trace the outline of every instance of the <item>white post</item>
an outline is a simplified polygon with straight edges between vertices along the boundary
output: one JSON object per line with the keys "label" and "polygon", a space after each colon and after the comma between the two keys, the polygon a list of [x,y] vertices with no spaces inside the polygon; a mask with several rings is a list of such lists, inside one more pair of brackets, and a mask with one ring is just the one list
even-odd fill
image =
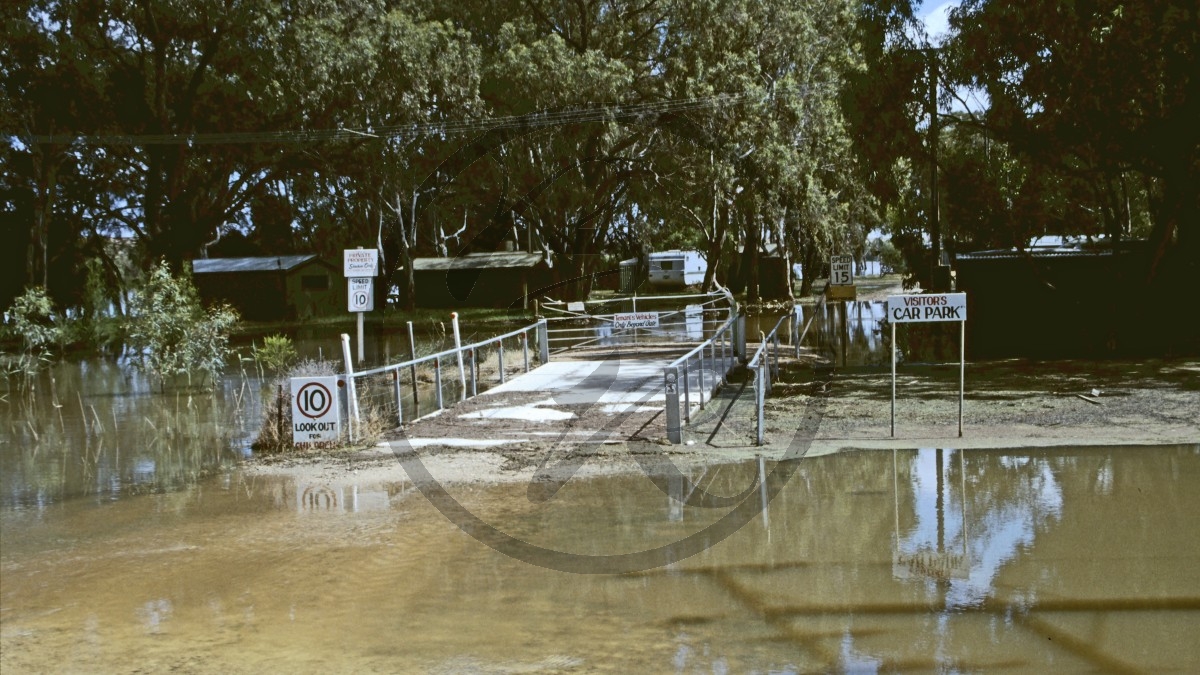
{"label": "white post", "polygon": [[346,379],[349,413],[352,424],[349,429],[350,439],[352,443],[354,440],[354,429],[360,423],[358,403],[356,393],[355,381],[353,375],[353,364],[351,356],[350,341],[349,335],[343,333],[341,336],[342,347],[346,370]]}
{"label": "white post", "polygon": [[965,320],[960,322],[960,385],[959,404],[958,427],[958,437],[963,437],[963,408],[965,380]]}
{"label": "white post", "polygon": [[462,351],[461,336],[457,312],[452,312],[451,317],[453,334],[458,365],[460,377],[460,401],[465,401],[467,397],[466,392],[465,367]]}
{"label": "white post", "polygon": [[895,438],[895,410],[896,388],[896,325],[893,321],[891,324],[891,379],[892,383],[891,392],[891,437]]}
{"label": "white post", "polygon": [[361,364],[364,360],[364,312],[356,312],[357,317],[356,321],[357,327],[357,350],[358,362]]}

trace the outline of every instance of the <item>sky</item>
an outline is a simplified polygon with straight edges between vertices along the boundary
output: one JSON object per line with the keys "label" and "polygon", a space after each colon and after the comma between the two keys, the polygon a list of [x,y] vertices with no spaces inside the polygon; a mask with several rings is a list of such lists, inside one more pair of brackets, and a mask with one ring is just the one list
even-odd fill
{"label": "sky", "polygon": [[927,31],[936,43],[941,41],[937,37],[949,31],[948,14],[951,9],[955,8],[960,4],[960,0],[926,0],[918,6],[917,14],[924,21]]}

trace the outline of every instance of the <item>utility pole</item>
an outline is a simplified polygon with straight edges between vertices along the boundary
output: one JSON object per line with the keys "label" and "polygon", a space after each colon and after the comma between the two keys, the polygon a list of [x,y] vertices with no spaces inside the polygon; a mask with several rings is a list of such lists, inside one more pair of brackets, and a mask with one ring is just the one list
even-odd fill
{"label": "utility pole", "polygon": [[945,292],[950,290],[950,276],[948,267],[942,266],[942,242],[940,222],[940,202],[938,172],[938,153],[940,134],[940,120],[938,110],[938,88],[939,66],[938,48],[927,48],[922,50],[926,56],[929,68],[928,105],[930,118],[929,129],[930,171],[929,177],[930,183],[929,227],[932,253],[931,270],[931,290],[935,292]]}

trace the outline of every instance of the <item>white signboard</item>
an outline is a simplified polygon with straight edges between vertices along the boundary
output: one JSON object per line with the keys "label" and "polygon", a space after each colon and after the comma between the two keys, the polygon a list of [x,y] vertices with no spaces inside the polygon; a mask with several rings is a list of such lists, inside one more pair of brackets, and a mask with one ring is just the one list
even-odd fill
{"label": "white signboard", "polygon": [[614,314],[613,321],[613,328],[616,330],[631,328],[641,328],[658,327],[658,312],[633,312],[631,313],[622,313]]}
{"label": "white signboard", "polygon": [[839,286],[846,286],[853,285],[853,260],[852,256],[846,255],[833,255],[831,258],[831,264],[830,285]]}
{"label": "white signboard", "polygon": [[340,410],[338,390],[338,379],[335,375],[326,377],[299,377],[291,379],[293,443],[336,442],[340,435]]}
{"label": "white signboard", "polygon": [[584,302],[568,302],[567,307],[568,312],[580,313],[586,313],[586,307]]}
{"label": "white signboard", "polygon": [[344,277],[373,277],[378,276],[378,249],[345,249],[344,254]]}
{"label": "white signboard", "polygon": [[348,312],[369,312],[374,310],[374,301],[373,297],[374,289],[373,279],[369,277],[352,277],[347,280],[348,300]]}
{"label": "white signboard", "polygon": [[966,293],[949,293],[947,294],[926,294],[889,296],[887,302],[887,314],[890,321],[894,323],[951,321],[966,321]]}

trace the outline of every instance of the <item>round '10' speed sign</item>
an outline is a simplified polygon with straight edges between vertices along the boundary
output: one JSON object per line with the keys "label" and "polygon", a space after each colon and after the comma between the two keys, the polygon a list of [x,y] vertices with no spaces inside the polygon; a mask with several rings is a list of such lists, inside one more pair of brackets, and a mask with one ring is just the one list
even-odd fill
{"label": "round '10' speed sign", "polygon": [[325,377],[291,378],[293,443],[301,443],[337,441],[340,435],[340,408],[338,394],[338,377]]}

